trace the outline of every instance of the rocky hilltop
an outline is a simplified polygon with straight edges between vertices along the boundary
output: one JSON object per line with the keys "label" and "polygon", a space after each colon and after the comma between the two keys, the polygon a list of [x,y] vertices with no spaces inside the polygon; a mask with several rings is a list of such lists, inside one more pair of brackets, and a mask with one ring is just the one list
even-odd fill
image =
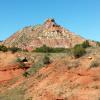
{"label": "rocky hilltop", "polygon": [[14,34],[3,42],[3,44],[9,47],[15,46],[20,48],[27,49],[32,49],[38,47],[39,47],[45,44],[46,45],[50,47],[62,47],[66,48],[73,47],[75,45],[80,43],[84,41],[85,39],[77,35],[76,35],[68,30],[64,28],[57,24],[56,23],[54,19],[48,19],[42,24],[44,25],[37,25],[33,27],[32,26],[26,27],[19,31]]}

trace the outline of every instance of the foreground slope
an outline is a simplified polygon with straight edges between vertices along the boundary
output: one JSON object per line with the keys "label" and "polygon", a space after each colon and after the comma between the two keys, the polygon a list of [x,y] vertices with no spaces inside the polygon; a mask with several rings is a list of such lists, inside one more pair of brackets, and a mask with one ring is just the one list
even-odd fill
{"label": "foreground slope", "polygon": [[[16,80],[15,79],[9,80],[0,85],[1,92],[0,95],[0,100],[42,100],[99,100],[100,98],[100,52],[100,48],[92,48],[92,47],[87,49],[87,55],[86,53],[83,57],[76,59],[68,55],[70,54],[66,53],[54,53],[49,55],[52,60],[52,62],[51,64],[42,66],[37,72],[30,75],[26,78],[24,78],[20,73]],[[36,59],[38,55],[39,58],[37,59],[40,63],[40,59],[44,54],[41,54],[37,53],[39,54],[26,54],[30,56],[32,59],[33,55],[34,55],[35,59]],[[5,89],[4,90],[4,91],[1,90]]]}

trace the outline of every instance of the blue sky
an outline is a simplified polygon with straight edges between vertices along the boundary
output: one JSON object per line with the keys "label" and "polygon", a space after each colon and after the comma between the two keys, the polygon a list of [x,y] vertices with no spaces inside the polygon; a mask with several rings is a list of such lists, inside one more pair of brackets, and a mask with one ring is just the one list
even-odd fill
{"label": "blue sky", "polygon": [[48,18],[54,18],[58,24],[59,24],[73,32],[84,37],[88,39],[96,40],[100,41],[100,0],[0,0],[0,40],[3,40],[10,36],[14,33],[20,29],[21,29],[26,26],[32,25],[41,24]]}

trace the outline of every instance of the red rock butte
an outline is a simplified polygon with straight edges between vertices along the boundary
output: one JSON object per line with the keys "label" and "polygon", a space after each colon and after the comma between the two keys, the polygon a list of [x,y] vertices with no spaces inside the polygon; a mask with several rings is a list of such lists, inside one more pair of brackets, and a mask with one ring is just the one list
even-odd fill
{"label": "red rock butte", "polygon": [[45,44],[46,45],[50,47],[61,47],[68,48],[72,47],[77,44],[82,43],[85,39],[73,33],[57,24],[56,23],[54,19],[48,19],[41,25],[31,26],[23,28],[23,29],[18,31],[11,36],[2,43],[8,47],[16,46],[17,47],[25,49],[29,48],[27,49],[31,48],[31,49],[39,47]]}

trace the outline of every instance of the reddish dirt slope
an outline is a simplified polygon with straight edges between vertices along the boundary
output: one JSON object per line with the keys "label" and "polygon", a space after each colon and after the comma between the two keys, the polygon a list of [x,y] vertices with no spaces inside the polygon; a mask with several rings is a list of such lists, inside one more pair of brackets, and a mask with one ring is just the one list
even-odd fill
{"label": "reddish dirt slope", "polygon": [[10,52],[5,52],[7,53],[0,52],[0,82],[1,82],[5,81],[10,80],[20,75],[22,75],[22,74],[27,68],[22,69],[22,68],[19,67],[19,63],[15,60],[17,60],[17,55],[19,54],[13,54]]}
{"label": "reddish dirt slope", "polygon": [[[32,97],[33,98],[32,100],[66,100],[99,100],[100,98],[100,67],[96,68],[92,68],[90,69],[89,70],[88,65],[85,67],[83,65],[76,68],[74,68],[68,69],[68,65],[63,63],[66,60],[60,60],[62,61],[58,61],[46,67],[41,69],[35,76],[28,79],[28,82],[26,82],[26,86],[27,90],[26,94],[26,98]],[[91,59],[90,62],[89,60],[87,64],[90,64],[91,63]],[[83,63],[86,59],[88,60],[87,58],[83,60]]]}
{"label": "reddish dirt slope", "polygon": [[[78,59],[75,59],[68,56],[65,56],[62,58],[57,59],[47,66],[42,67],[38,72],[26,78],[24,78],[21,76],[18,81],[17,81],[13,84],[9,85],[9,87],[7,87],[7,90],[10,90],[18,88],[24,89],[24,91],[25,93],[21,95],[24,95],[25,99],[22,100],[26,100],[65,100],[99,100],[100,98],[100,65],[99,65],[96,67],[94,67],[90,68],[91,63],[100,59],[99,55],[100,53],[100,48],[98,49],[93,50],[93,52],[89,53],[86,55]],[[17,70],[16,70],[13,75],[20,74],[22,71],[19,70],[17,73]],[[8,84],[4,82],[3,84],[5,84],[4,86],[8,85]],[[89,59],[90,56],[93,59]],[[0,92],[2,89],[3,88],[0,88]],[[91,51],[89,50],[88,50],[89,52]],[[6,79],[6,76],[5,77]]]}

